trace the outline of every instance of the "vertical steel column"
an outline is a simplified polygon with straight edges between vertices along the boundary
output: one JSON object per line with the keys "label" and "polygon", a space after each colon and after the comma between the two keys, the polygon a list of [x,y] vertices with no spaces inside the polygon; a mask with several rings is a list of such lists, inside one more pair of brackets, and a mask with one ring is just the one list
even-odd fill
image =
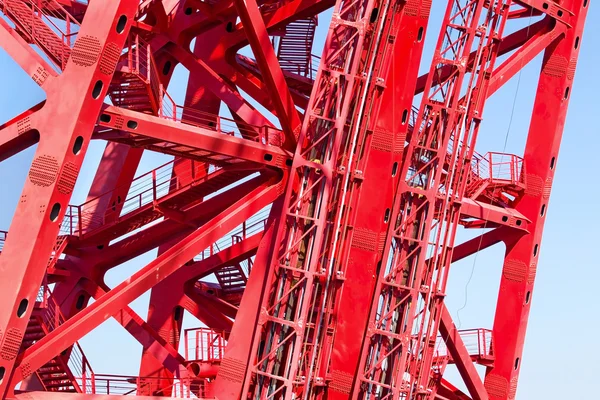
{"label": "vertical steel column", "polygon": [[532,221],[528,226],[530,234],[520,237],[512,237],[505,240],[507,247],[501,280],[493,330],[495,358],[494,367],[488,370],[485,380],[485,386],[491,399],[515,399],[521,360],[539,255],[543,229],[555,170],[582,37],[584,25],[590,2],[586,0],[570,0],[560,4],[574,13],[573,25],[547,49],[544,56],[533,112],[524,154],[526,169],[527,189],[522,199],[515,208]]}
{"label": "vertical steel column", "polygon": [[20,201],[12,221],[11,228],[0,261],[0,272],[5,278],[0,281],[0,302],[5,305],[0,311],[1,351],[3,356],[0,360],[0,397],[4,397],[12,388],[8,387],[13,372],[13,368],[36,297],[55,244],[66,209],[96,121],[132,20],[137,8],[137,2],[132,0],[109,3],[94,2],[88,6],[88,16],[82,26],[71,57],[63,74],[45,85],[48,100],[39,112],[40,139]]}
{"label": "vertical steel column", "polygon": [[[372,300],[367,332],[364,338],[357,378],[352,389],[351,398],[398,397],[425,399],[433,394],[431,377],[437,333],[454,240],[471,159],[481,118],[489,76],[493,68],[511,0],[492,3],[483,1],[453,1],[448,3],[421,105],[400,171],[400,181],[392,210],[382,259]],[[445,366],[443,359],[437,359],[436,374],[441,374]],[[442,81],[437,74],[445,68],[452,72]],[[473,48],[474,54],[473,65],[468,63]]]}
{"label": "vertical steel column", "polygon": [[350,244],[346,260],[341,262],[347,265],[343,275],[344,287],[336,300],[335,326],[330,333],[333,337],[329,369],[328,399],[340,400],[348,398],[357,370],[362,341],[365,333],[378,264],[381,260],[386,227],[389,222],[389,213],[399,176],[399,170],[408,131],[412,129],[410,115],[431,5],[429,1],[421,1],[402,7],[400,27],[393,46],[391,67],[387,77],[382,95],[382,103],[377,122],[370,139],[370,148],[361,183],[360,196],[352,207],[356,212],[352,226]]}

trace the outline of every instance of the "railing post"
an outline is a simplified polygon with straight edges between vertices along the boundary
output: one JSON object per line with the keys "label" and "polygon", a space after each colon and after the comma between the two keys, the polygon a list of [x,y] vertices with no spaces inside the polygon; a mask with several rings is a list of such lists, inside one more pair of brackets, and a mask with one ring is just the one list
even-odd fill
{"label": "railing post", "polygon": [[202,331],[196,331],[195,335],[196,337],[196,343],[195,350],[196,354],[195,355],[196,359],[201,359],[199,355],[201,342],[199,339],[199,333]]}
{"label": "railing post", "polygon": [[83,392],[87,394],[86,374],[86,358],[82,351],[82,375],[81,380],[82,378],[82,384],[81,384]]}
{"label": "railing post", "polygon": [[189,342],[188,341],[188,329],[184,330],[184,344],[185,342],[184,348],[185,360],[189,360],[188,347]]}
{"label": "railing post", "polygon": [[126,42],[129,49],[127,58],[128,60],[128,67],[130,71],[130,73],[133,69],[133,48],[131,38],[129,35],[126,41]]}
{"label": "railing post", "polygon": [[156,201],[157,197],[156,179],[156,170],[152,170],[152,175],[153,193],[153,201]]}
{"label": "railing post", "polygon": [[147,55],[147,77],[148,83],[151,83],[151,67],[152,69],[151,60],[151,55],[150,44],[147,44],[147,49],[146,47]]}
{"label": "railing post", "polygon": [[158,104],[158,113],[160,117],[164,117],[163,108],[163,92],[164,90],[163,85],[161,82],[159,85]]}
{"label": "railing post", "polygon": [[136,59],[136,72],[139,73],[140,71],[139,67],[140,57],[139,38],[139,37],[137,34],[135,37]]}
{"label": "railing post", "polygon": [[[66,42],[69,48],[70,46],[71,48],[71,24],[70,19],[68,15],[66,15],[65,18],[66,28],[66,32],[67,38]],[[64,59],[64,54],[63,55],[63,61]],[[64,53],[64,49],[63,48],[63,53]]]}
{"label": "railing post", "polygon": [[78,220],[78,235],[81,236],[82,232],[82,227],[81,210],[81,206],[77,206]]}
{"label": "railing post", "polygon": [[94,394],[96,393],[95,382],[95,375],[92,371],[91,376],[91,386],[92,394]]}

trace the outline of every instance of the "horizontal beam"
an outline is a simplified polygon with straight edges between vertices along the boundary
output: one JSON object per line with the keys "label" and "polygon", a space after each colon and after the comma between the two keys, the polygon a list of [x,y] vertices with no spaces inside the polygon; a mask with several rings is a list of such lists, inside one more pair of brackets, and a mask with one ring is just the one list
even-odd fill
{"label": "horizontal beam", "polygon": [[36,123],[36,113],[46,104],[44,100],[10,120],[0,126],[0,162],[18,153],[39,142],[39,132],[35,129]]}
{"label": "horizontal beam", "polygon": [[477,218],[477,224],[469,225],[467,222],[467,227],[486,227],[490,228],[500,226],[509,226],[515,229],[526,231],[530,220],[516,210],[497,206],[473,200],[469,198],[464,198],[460,209],[461,217]]}
{"label": "horizontal beam", "polygon": [[134,137],[154,139],[154,143],[159,142],[171,143],[211,153],[273,167],[285,165],[286,160],[292,159],[290,153],[278,147],[264,144],[248,139],[244,139],[210,129],[204,128],[121,108],[107,105],[103,111],[103,115],[110,117],[110,121],[102,122],[102,116],[98,122],[98,126],[120,130],[123,134],[117,131],[111,132],[110,136],[103,136],[97,133],[94,137],[112,141],[127,140],[129,134]]}

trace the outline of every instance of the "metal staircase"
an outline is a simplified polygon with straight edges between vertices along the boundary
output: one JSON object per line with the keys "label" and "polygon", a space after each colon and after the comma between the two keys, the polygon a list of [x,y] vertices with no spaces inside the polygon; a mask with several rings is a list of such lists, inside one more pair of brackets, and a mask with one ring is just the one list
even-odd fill
{"label": "metal staircase", "polygon": [[239,264],[235,264],[222,268],[215,272],[215,276],[220,285],[222,290],[225,295],[242,292],[245,288],[247,282],[247,278],[245,272]]}
{"label": "metal staircase", "polygon": [[109,87],[108,94],[111,99],[112,103],[116,106],[132,110],[155,115],[159,114],[161,99],[164,94],[150,46],[138,35],[133,34],[128,37],[127,44],[129,51],[123,55],[112,81]]}
{"label": "metal staircase", "polygon": [[72,16],[55,0],[36,1],[10,0],[0,0],[0,10],[13,21],[17,30],[26,41],[36,45],[63,71],[71,53],[71,47],[79,30],[80,23]]}
{"label": "metal staircase", "polygon": [[[93,379],[93,371],[79,344],[76,342],[71,348],[51,360],[34,373],[45,391],[58,392],[69,392],[86,393],[90,392],[90,386]],[[26,330],[21,349],[24,350],[31,346],[65,322],[59,306],[55,301],[48,286],[44,285],[41,289]]]}
{"label": "metal staircase", "polygon": [[316,74],[316,69],[313,65],[312,46],[317,23],[317,16],[312,16],[307,18],[294,21],[287,25],[285,29],[285,33],[281,38],[277,50],[277,54],[282,70],[309,78],[313,80]]}

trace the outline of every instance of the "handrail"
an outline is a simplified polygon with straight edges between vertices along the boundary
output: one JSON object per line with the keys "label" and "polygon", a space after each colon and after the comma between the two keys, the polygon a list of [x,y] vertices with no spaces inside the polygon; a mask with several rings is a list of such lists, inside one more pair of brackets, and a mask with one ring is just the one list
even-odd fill
{"label": "handrail", "polygon": [[[146,377],[122,375],[104,374],[94,374],[92,384],[93,392],[85,392],[92,394],[121,395],[145,395],[164,396],[171,392],[169,397],[186,398],[192,398],[197,396],[191,388],[192,384],[191,379],[187,378],[182,379],[178,378],[173,379],[160,377]],[[202,381],[192,383],[198,390],[204,391],[204,385]],[[165,383],[164,387],[161,383]]]}
{"label": "handrail", "polygon": [[162,93],[161,98],[161,106],[159,112],[159,116],[163,118],[224,133],[230,135],[256,141],[262,144],[280,146],[282,142],[283,131],[279,129],[265,124],[261,126],[242,122],[215,114],[209,113],[178,105],[175,102],[161,86]]}
{"label": "handrail", "polygon": [[223,358],[226,345],[225,337],[223,332],[217,332],[209,328],[199,327],[201,328],[189,328],[184,330],[185,358],[188,361],[195,361],[218,362]]}
{"label": "handrail", "polygon": [[240,241],[240,238],[244,239],[257,233],[263,231],[266,225],[270,211],[270,207],[265,207],[233,230],[221,238],[197,255],[194,259],[196,261],[201,261],[225,249],[230,247]]}
{"label": "handrail", "polygon": [[[492,358],[494,353],[493,348],[493,334],[492,330],[483,328],[478,328],[476,329],[471,329],[459,330],[458,332],[470,356],[480,359],[488,360]],[[442,337],[438,336],[436,345],[439,356],[449,356],[447,348]]]}
{"label": "handrail", "polygon": [[[121,187],[104,193],[77,206],[73,205],[69,206],[61,227],[61,233],[67,235],[81,236],[81,234],[86,234],[108,222],[113,222],[124,216],[175,192],[203,180],[207,180],[221,168],[206,163],[193,160],[176,159],[168,162],[134,179],[128,187],[128,195],[123,199],[117,198],[107,212],[99,215],[95,212],[97,204],[110,201],[116,191],[125,187]],[[173,176],[172,172],[176,165],[189,161],[193,166],[183,174]],[[190,184],[182,185],[180,180],[189,180]],[[122,207],[117,207],[117,204],[122,204]]]}
{"label": "handrail", "polygon": [[[496,181],[507,181],[513,184],[524,183],[523,164],[523,158],[513,154],[494,152],[489,152],[484,155],[473,158],[472,165],[473,172],[481,179]],[[508,160],[504,161],[506,157]]]}

